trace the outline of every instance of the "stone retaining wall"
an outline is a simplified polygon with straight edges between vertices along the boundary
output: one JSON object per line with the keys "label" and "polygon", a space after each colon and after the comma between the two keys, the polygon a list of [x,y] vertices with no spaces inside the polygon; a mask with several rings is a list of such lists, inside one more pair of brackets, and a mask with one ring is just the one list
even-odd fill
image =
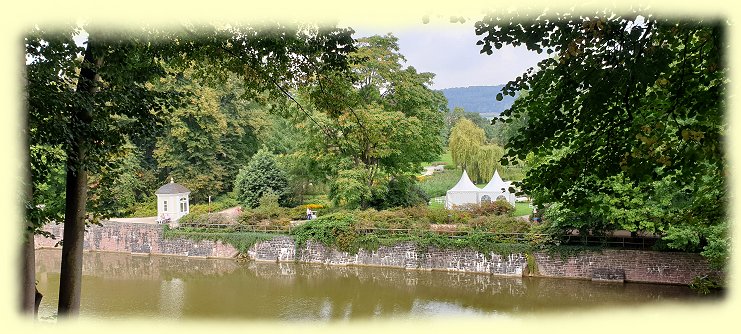
{"label": "stone retaining wall", "polygon": [[485,273],[506,276],[522,276],[522,271],[525,265],[525,257],[521,254],[514,254],[507,256],[492,253],[488,256],[471,250],[451,250],[429,249],[425,252],[419,252],[414,243],[406,242],[391,246],[382,246],[376,251],[361,250],[354,255],[332,249],[319,243],[308,241],[306,245],[296,251],[293,239],[286,237],[279,237],[274,239],[256,244],[248,252],[249,257],[256,260],[269,261],[295,261],[311,263],[320,263],[332,265],[357,265],[386,266],[410,269],[438,270]]}
{"label": "stone retaining wall", "polygon": [[694,277],[706,275],[716,279],[723,279],[723,273],[709,269],[707,260],[700,255],[692,253],[643,251],[635,250],[603,250],[601,251],[587,251],[564,258],[557,254],[534,253],[538,276],[591,279],[595,269],[623,269],[625,274],[625,281],[665,283],[674,284],[690,284]]}
{"label": "stone retaining wall", "polygon": [[[207,240],[197,241],[182,238],[174,239],[163,239],[163,225],[140,223],[103,222],[102,226],[90,226],[84,234],[84,250],[169,255],[233,258],[239,253],[232,245]],[[56,240],[37,235],[35,239],[35,247],[40,248],[53,248],[63,235],[64,225],[46,225],[43,229],[56,236]]]}
{"label": "stone retaining wall", "polygon": [[[678,284],[689,284],[694,277],[705,275],[718,279],[723,279],[722,273],[709,269],[707,261],[698,254],[625,250],[588,251],[562,258],[559,254],[550,254],[537,252],[532,255],[536,268],[529,268],[524,254],[513,254],[505,256],[497,254],[484,254],[470,250],[432,248],[422,251],[417,249],[416,245],[408,242],[390,246],[382,246],[376,251],[361,250],[355,255],[339,251],[311,241],[297,250],[291,237],[281,236],[255,245],[247,252],[250,258],[261,261],[293,261],[334,265],[356,265],[383,266],[413,269],[484,273],[506,276],[521,276],[525,273],[536,276],[563,278],[591,279],[595,270],[610,269],[625,271],[625,281]],[[163,226],[154,224],[107,222],[100,226],[91,226],[85,234],[84,250],[170,255],[227,258],[234,258],[239,252],[230,245],[207,240],[197,241],[182,238],[174,239],[163,239]],[[57,241],[36,235],[36,248],[54,247]],[[63,225],[49,225],[44,228],[61,239]]]}

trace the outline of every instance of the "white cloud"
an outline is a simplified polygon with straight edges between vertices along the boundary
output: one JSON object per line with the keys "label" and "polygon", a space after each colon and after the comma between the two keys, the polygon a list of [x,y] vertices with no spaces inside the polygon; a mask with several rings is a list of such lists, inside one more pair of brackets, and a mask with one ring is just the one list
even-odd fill
{"label": "white cloud", "polygon": [[480,46],[475,45],[479,38],[474,31],[473,22],[468,22],[464,24],[454,23],[441,25],[419,24],[410,26],[388,27],[358,27],[348,24],[356,30],[356,37],[392,32],[399,40],[400,52],[407,58],[407,64],[415,67],[418,71],[436,73],[433,88],[438,89],[456,87],[492,85],[502,84],[517,77],[546,56],[529,51],[522,47],[517,48],[506,46],[499,50],[495,49],[492,55],[480,54]]}

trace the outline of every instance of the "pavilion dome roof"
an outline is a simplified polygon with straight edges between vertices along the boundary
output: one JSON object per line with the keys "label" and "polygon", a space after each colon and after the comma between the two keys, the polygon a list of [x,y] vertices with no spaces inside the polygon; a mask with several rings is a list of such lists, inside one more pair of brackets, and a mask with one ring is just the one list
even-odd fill
{"label": "pavilion dome roof", "polygon": [[464,170],[460,180],[458,182],[454,187],[447,191],[450,191],[448,192],[475,191],[480,191],[481,189],[476,186],[470,179],[467,174],[467,173],[464,168]]}
{"label": "pavilion dome roof", "polygon": [[503,181],[498,172],[496,169],[492,178],[486,186],[481,190],[492,192],[509,192],[508,188],[511,186],[511,182]]}
{"label": "pavilion dome roof", "polygon": [[160,187],[155,193],[156,194],[177,194],[190,193],[190,190],[184,186],[177,183],[175,183],[173,178],[172,177],[170,183],[168,183]]}

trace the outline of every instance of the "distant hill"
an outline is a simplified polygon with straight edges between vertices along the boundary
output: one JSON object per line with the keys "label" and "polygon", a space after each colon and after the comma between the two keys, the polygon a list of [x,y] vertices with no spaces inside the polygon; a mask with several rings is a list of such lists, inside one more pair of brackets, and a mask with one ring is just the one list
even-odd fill
{"label": "distant hill", "polygon": [[508,96],[504,96],[503,101],[497,101],[496,96],[504,85],[499,85],[495,86],[478,86],[462,87],[442,89],[441,91],[448,100],[448,107],[451,111],[456,107],[462,107],[468,112],[472,112],[494,114],[498,115],[503,111],[511,106],[518,94],[514,97]]}

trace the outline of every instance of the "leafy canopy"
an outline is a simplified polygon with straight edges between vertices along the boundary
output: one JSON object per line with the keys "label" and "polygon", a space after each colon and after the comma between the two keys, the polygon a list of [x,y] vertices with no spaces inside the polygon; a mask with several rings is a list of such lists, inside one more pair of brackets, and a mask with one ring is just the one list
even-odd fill
{"label": "leafy canopy", "polygon": [[[506,121],[527,112],[527,125],[509,141],[508,159],[523,159],[532,151],[538,162],[529,171],[521,186],[539,203],[552,203],[552,222],[559,228],[601,231],[619,228],[664,233],[674,241],[670,247],[692,250],[726,240],[722,233],[711,233],[727,219],[725,215],[727,166],[722,147],[727,125],[723,117],[726,78],[724,33],[727,25],[720,20],[671,19],[635,12],[624,14],[592,12],[580,15],[570,13],[558,14],[523,15],[507,18],[493,14],[476,23],[476,34],[481,36],[482,53],[491,54],[504,45],[523,45],[535,52],[545,52],[552,55],[505,86],[500,94],[513,96],[516,91],[528,90],[529,94],[517,100],[511,109],[504,112],[499,121]],[[679,238],[680,230],[698,233],[698,239]]]}
{"label": "leafy canopy", "polygon": [[330,181],[330,197],[338,204],[366,207],[370,205],[372,196],[378,198],[378,194],[393,180],[406,174],[417,173],[421,162],[435,160],[442,150],[441,140],[442,116],[446,103],[443,95],[428,88],[434,75],[430,73],[419,73],[412,67],[403,67],[404,57],[399,52],[397,39],[391,34],[384,36],[373,36],[357,40],[357,50],[348,56],[352,65],[350,76],[336,73],[321,76],[316,85],[308,86],[300,91],[302,100],[310,110],[303,110],[300,126],[309,139],[308,150]]}

